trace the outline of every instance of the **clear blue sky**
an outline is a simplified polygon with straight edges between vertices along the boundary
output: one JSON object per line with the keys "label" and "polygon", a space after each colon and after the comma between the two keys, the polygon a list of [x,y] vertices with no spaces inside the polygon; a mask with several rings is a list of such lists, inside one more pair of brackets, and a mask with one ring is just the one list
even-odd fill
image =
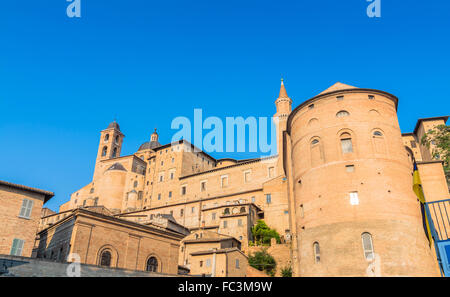
{"label": "clear blue sky", "polygon": [[[366,16],[366,0],[277,1],[215,0],[174,1],[126,0],[82,0],[82,19],[69,19],[64,12],[68,3],[64,0],[13,0],[0,2],[0,179],[53,191],[57,194],[46,206],[55,209],[69,198],[70,194],[91,181],[100,133],[116,116],[126,137],[122,155],[134,153],[141,143],[147,140],[154,127],[158,127],[161,143],[167,143],[174,132],[169,126],[175,116],[193,117],[193,108],[202,108],[205,116],[271,116],[274,112],[274,101],[278,94],[280,77],[284,76],[289,96],[294,99],[294,107],[338,81],[356,86],[385,90],[399,97],[399,120],[403,132],[412,131],[417,118],[450,114],[448,89],[450,81],[450,1],[402,1],[382,0],[382,18],[373,20]],[[249,154],[235,154],[231,157],[249,157]],[[213,153],[216,158],[225,156]]]}

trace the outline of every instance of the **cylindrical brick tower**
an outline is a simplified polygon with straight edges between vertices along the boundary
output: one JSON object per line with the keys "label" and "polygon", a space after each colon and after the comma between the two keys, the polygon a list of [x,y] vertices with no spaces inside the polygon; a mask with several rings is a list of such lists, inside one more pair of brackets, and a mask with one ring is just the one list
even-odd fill
{"label": "cylindrical brick tower", "polygon": [[434,276],[439,275],[437,264],[424,232],[419,203],[412,190],[412,176],[407,154],[403,145],[396,113],[398,98],[383,91],[357,88],[338,83],[326,91],[304,102],[291,113],[287,122],[287,130],[290,137],[294,200],[297,232],[299,276]]}

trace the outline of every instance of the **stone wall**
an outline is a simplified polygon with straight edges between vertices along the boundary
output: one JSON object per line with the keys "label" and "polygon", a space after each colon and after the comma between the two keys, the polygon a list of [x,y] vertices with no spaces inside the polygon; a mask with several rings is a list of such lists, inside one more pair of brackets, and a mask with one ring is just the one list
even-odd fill
{"label": "stone wall", "polygon": [[248,256],[264,249],[267,249],[267,252],[275,259],[276,263],[276,272],[275,276],[281,276],[281,269],[292,266],[291,261],[290,244],[274,244],[271,246],[253,246],[249,248]]}
{"label": "stone wall", "polygon": [[[47,260],[24,257],[20,257],[7,255],[0,255],[0,276],[31,277],[67,277],[67,270],[70,264],[71,263],[60,263]],[[176,276],[178,275],[173,275],[130,270],[117,268],[108,268],[85,264],[80,264],[80,276],[83,277],[167,277]]]}

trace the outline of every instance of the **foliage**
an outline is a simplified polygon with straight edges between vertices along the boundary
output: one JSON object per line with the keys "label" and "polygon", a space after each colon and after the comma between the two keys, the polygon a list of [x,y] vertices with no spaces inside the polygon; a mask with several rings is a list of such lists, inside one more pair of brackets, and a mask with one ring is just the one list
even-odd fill
{"label": "foliage", "polygon": [[252,233],[256,244],[270,245],[271,238],[275,238],[277,243],[281,243],[280,235],[279,234],[276,230],[268,228],[270,227],[262,220],[258,220],[257,224],[253,227],[252,228]]}
{"label": "foliage", "polygon": [[249,265],[261,271],[265,271],[268,275],[273,276],[275,275],[276,263],[275,259],[264,249],[264,250],[259,251],[249,256],[248,261]]}
{"label": "foliage", "polygon": [[292,268],[289,266],[282,268],[281,273],[282,277],[292,277]]}
{"label": "foliage", "polygon": [[421,140],[421,144],[426,146],[428,149],[432,146],[432,157],[435,159],[441,159],[444,163],[444,169],[448,184],[450,188],[450,126],[444,125],[439,125],[425,133]]}

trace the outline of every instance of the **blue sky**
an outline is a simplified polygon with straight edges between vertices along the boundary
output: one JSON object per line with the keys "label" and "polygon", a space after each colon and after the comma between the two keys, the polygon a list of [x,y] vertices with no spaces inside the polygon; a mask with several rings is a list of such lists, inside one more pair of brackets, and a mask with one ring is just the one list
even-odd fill
{"label": "blue sky", "polygon": [[[285,78],[288,94],[294,99],[294,107],[338,81],[360,87],[374,88],[390,92],[399,97],[399,120],[403,132],[412,131],[417,118],[449,114],[450,52],[450,1],[402,1],[382,0],[382,17],[374,20],[366,16],[366,0],[293,1],[201,0],[188,1],[174,0],[157,1],[143,0],[81,0],[82,15],[80,19],[67,18],[65,11],[69,3],[64,0],[0,1],[0,179],[53,191],[57,194],[46,206],[55,210],[76,190],[91,181],[100,133],[116,116],[126,137],[122,155],[131,154],[148,138],[154,127],[158,127],[161,143],[168,143],[175,131],[170,129],[171,120],[178,116],[193,117],[193,108],[202,108],[204,116],[273,116],[281,75]],[[256,154],[232,154],[231,157],[250,157]],[[217,159],[226,155],[213,154]]]}

